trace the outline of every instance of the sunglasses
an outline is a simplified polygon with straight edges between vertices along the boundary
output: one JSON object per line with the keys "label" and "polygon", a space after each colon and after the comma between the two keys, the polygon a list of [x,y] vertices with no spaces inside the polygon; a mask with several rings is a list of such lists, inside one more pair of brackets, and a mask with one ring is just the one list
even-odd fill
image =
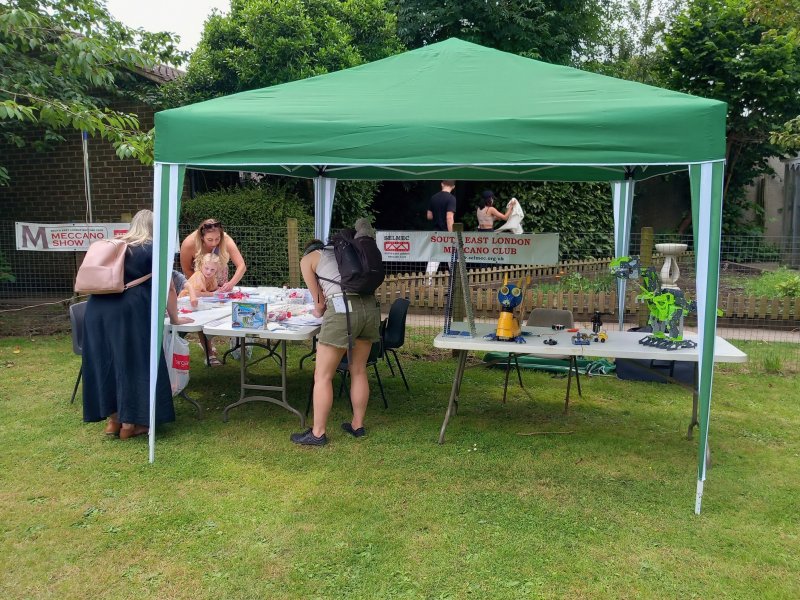
{"label": "sunglasses", "polygon": [[205,231],[223,227],[220,221],[214,221],[212,222],[203,224],[200,229],[202,230],[200,231]]}

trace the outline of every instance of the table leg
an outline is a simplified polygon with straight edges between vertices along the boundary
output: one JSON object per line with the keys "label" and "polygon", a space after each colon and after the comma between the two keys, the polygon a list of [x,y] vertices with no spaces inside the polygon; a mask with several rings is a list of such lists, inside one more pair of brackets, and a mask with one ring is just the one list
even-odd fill
{"label": "table leg", "polygon": [[687,433],[687,440],[693,440],[693,430],[695,426],[699,427],[698,414],[698,405],[699,395],[698,386],[699,382],[698,371],[698,365],[695,363],[694,372],[694,381],[692,389],[693,394],[692,417]]}
{"label": "table leg", "polygon": [[197,418],[201,420],[203,416],[202,407],[197,401],[192,398],[183,390],[177,395],[179,396],[194,406],[197,412]]}
{"label": "table leg", "polygon": [[210,367],[211,363],[210,362],[210,345],[207,335],[206,337],[204,333],[200,332],[198,336],[202,346],[205,354],[205,358],[206,366]]}
{"label": "table leg", "polygon": [[440,432],[439,440],[439,444],[444,444],[445,431],[450,418],[457,410],[458,402],[458,398],[465,368],[468,350],[458,350],[457,363],[457,367],[455,373],[448,406]]}
{"label": "table leg", "polygon": [[[287,398],[287,379],[286,340],[280,340],[281,350],[280,362],[281,376],[281,387],[252,384],[247,383],[247,359],[246,352],[241,352],[240,363],[240,399],[224,408],[223,419],[227,423],[229,410],[249,402],[266,402],[278,405],[293,413],[300,419],[301,427],[305,427],[305,416],[289,404]],[[280,399],[269,396],[256,395],[252,396],[246,396],[246,390],[281,392]],[[256,359],[252,364],[262,359]]]}

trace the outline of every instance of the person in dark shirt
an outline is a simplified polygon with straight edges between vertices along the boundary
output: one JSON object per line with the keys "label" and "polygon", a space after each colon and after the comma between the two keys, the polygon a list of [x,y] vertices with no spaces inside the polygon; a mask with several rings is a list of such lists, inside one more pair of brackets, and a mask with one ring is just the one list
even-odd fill
{"label": "person in dark shirt", "polygon": [[[433,195],[429,202],[429,208],[427,212],[427,220],[433,221],[434,229],[438,231],[453,231],[454,215],[456,208],[456,199],[452,192],[455,188],[455,180],[443,180],[441,183],[441,191]],[[438,270],[439,266],[439,262],[435,261],[431,261],[427,263],[426,272],[429,286],[432,282],[432,277]]]}
{"label": "person in dark shirt", "polygon": [[455,187],[455,180],[445,180],[441,182],[441,191],[432,196],[429,203],[429,208],[427,212],[427,219],[433,221],[434,229],[440,231],[453,231],[454,215],[456,208],[456,199],[452,192]]}

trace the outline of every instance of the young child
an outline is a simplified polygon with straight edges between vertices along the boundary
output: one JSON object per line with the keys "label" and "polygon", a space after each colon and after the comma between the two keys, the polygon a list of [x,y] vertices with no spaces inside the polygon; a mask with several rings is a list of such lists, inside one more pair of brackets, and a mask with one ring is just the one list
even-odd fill
{"label": "young child", "polygon": [[211,253],[203,255],[199,263],[196,267],[196,271],[186,282],[183,289],[179,295],[179,297],[189,296],[191,305],[195,308],[198,304],[198,298],[212,296],[214,292],[218,287],[216,275],[222,265],[221,261],[218,255]]}

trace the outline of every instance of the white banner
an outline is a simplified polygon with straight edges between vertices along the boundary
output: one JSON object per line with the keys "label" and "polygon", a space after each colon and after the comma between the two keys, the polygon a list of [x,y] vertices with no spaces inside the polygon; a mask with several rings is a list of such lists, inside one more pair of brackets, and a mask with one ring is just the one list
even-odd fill
{"label": "white banner", "polygon": [[[558,264],[559,233],[527,234],[517,234],[469,231],[463,233],[464,249],[466,260],[471,263],[549,265]],[[406,262],[426,262],[430,261],[449,262],[453,250],[456,246],[456,235],[450,232],[390,231],[377,231],[377,243],[385,261]]]}
{"label": "white banner", "polygon": [[16,250],[43,251],[86,251],[91,243],[98,240],[117,237],[127,232],[129,228],[130,223],[90,223],[44,224],[15,222]]}

